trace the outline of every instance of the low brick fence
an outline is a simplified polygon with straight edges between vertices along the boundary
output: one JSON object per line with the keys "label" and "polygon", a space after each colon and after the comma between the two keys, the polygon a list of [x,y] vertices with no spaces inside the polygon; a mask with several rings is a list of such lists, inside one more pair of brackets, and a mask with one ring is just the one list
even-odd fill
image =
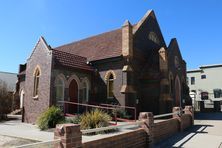
{"label": "low brick fence", "polygon": [[[113,147],[117,148],[128,147],[133,147],[139,148],[148,147],[152,147],[153,144],[158,142],[178,132],[180,132],[193,125],[193,121],[194,117],[193,114],[193,110],[191,106],[185,106],[184,113],[178,114],[173,115],[173,118],[169,119],[156,123],[154,123],[154,115],[150,112],[144,112],[140,113],[139,120],[144,122],[143,123],[140,128],[122,133],[117,134],[104,138],[100,138],[96,140],[91,140],[85,143],[82,139],[82,134],[79,125],[71,124],[63,124],[57,125],[54,134],[54,139],[61,139],[60,143],[55,145],[55,147],[66,148],[75,148],[80,147],[84,148],[93,147],[97,148],[102,147]],[[180,107],[174,107],[172,112],[176,112],[180,111]]]}
{"label": "low brick fence", "polygon": [[113,148],[120,147],[122,148],[127,146],[130,147],[137,148],[146,147],[146,144],[148,140],[148,136],[146,132],[141,128],[140,129],[136,129],[136,130],[125,133],[121,133],[118,135],[106,138],[101,139],[88,142],[83,143],[82,146],[84,148],[92,148],[90,147],[99,148],[104,148],[102,147]]}
{"label": "low brick fence", "polygon": [[164,121],[156,123],[154,123],[153,132],[153,138],[155,143],[160,141],[161,140],[174,134],[178,132],[179,132],[179,126],[178,119],[174,118]]}
{"label": "low brick fence", "polygon": [[[194,116],[193,112],[193,108],[190,106],[186,106],[184,110],[184,113],[178,114],[173,115],[173,118],[162,121],[157,123],[152,123],[154,124],[153,129],[153,143],[156,143],[177,133],[180,132],[184,131],[184,130],[193,125]],[[181,110],[179,107],[174,107],[173,109],[173,113],[178,112]]]}

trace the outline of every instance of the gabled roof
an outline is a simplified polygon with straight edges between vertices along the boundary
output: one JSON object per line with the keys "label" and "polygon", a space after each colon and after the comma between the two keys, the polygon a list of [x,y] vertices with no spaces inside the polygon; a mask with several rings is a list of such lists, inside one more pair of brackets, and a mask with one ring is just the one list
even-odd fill
{"label": "gabled roof", "polygon": [[[122,27],[118,29],[104,33],[94,36],[78,41],[77,41],[64,45],[54,48],[55,50],[62,51],[72,54],[84,57],[86,57],[88,61],[95,61],[110,58],[122,56]],[[157,21],[153,10],[149,10],[145,15],[137,24],[133,25],[133,34],[135,34],[140,27],[151,17],[155,19],[157,23],[159,30],[161,29],[160,28]],[[161,37],[163,40],[165,46],[165,42],[160,31]]]}
{"label": "gabled roof", "polygon": [[138,23],[134,25],[133,30],[134,35],[137,31],[148,18],[151,17],[156,18],[153,10],[148,10],[150,11],[147,11],[145,15],[143,17]]}
{"label": "gabled roof", "polygon": [[93,61],[98,60],[115,57],[121,56],[122,52],[122,30],[120,29],[116,29],[118,30],[115,30],[98,35],[91,37],[75,42],[71,43],[55,48],[55,50],[60,51],[62,51],[76,55],[83,56],[81,57],[86,57],[88,61]]}
{"label": "gabled roof", "polygon": [[183,59],[182,55],[180,51],[179,45],[176,38],[175,38],[171,39],[171,40],[168,47],[168,51],[169,55],[172,51],[173,53],[173,50],[176,50],[174,49],[178,50],[179,55],[181,58],[182,59]]}
{"label": "gabled roof", "polygon": [[33,50],[29,58],[27,59],[30,59],[34,53],[37,47],[41,42],[42,44],[45,48],[45,49],[50,50],[51,50],[50,46],[49,46],[44,38],[45,37],[40,36],[40,37]]}
{"label": "gabled roof", "polygon": [[55,64],[55,65],[68,67],[71,68],[75,68],[84,70],[93,71],[93,68],[89,65],[87,63],[87,59],[84,57],[79,56],[72,54],[57,50],[53,50],[52,52]]}

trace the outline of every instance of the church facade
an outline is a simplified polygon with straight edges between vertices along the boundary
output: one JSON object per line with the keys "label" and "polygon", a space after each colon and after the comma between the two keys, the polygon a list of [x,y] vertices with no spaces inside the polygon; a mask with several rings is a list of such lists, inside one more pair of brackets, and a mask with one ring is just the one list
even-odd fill
{"label": "church facade", "polygon": [[[50,106],[55,105],[61,106],[60,101],[65,101],[88,104],[98,104],[102,103],[113,104],[117,104],[123,106],[137,107],[137,112],[146,111],[150,111],[156,114],[171,112],[172,106],[181,106],[189,103],[189,91],[186,82],[186,62],[184,61],[180,52],[178,43],[175,38],[171,40],[168,46],[166,45],[155,15],[153,11],[148,11],[142,19],[137,24],[133,25],[128,21],[125,21],[122,27],[118,29],[71,43],[54,48],[47,44],[44,38],[41,37],[34,48],[32,53],[25,64],[20,64],[17,87],[17,93],[20,98],[22,97],[23,110],[23,118],[25,122],[34,123],[41,112]],[[68,111],[75,112],[78,108],[69,106]]]}

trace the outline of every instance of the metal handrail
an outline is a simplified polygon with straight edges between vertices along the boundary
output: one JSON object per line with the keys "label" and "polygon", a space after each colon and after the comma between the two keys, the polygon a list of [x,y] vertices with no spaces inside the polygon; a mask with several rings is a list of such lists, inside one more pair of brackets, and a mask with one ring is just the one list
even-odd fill
{"label": "metal handrail", "polygon": [[109,106],[117,108],[121,108],[132,109],[134,110],[134,119],[136,123],[136,116],[137,112],[136,107],[124,106],[117,105],[107,104],[101,103],[103,104],[99,104],[105,106]]}
{"label": "metal handrail", "polygon": [[28,144],[23,145],[19,146],[16,146],[16,148],[29,148],[42,145],[51,144],[51,143],[56,144],[62,141],[60,140],[62,139],[55,139],[57,140],[53,140],[47,141],[39,142]]}
{"label": "metal handrail", "polygon": [[106,107],[95,105],[86,104],[73,102],[65,101],[57,101],[60,103],[64,103],[71,104],[84,106],[89,107],[99,108],[104,109],[110,109],[114,110],[115,108],[110,107]]}
{"label": "metal handrail", "polygon": [[144,123],[144,121],[139,121],[135,122],[124,124],[113,126],[104,127],[91,129],[83,130],[80,131],[84,134],[88,134],[91,133],[104,131],[107,130],[117,129],[125,126],[136,125],[140,125]]}
{"label": "metal handrail", "polygon": [[[70,104],[83,106],[88,107],[97,108],[111,110],[116,110],[116,108],[110,107],[106,107],[95,105],[86,104],[73,102],[65,101],[58,101],[59,103]],[[117,116],[115,112],[115,121],[117,125],[117,120],[116,116]]]}
{"label": "metal handrail", "polygon": [[154,116],[154,119],[163,117],[167,117],[168,116],[181,114],[181,111],[177,111],[179,112],[169,113],[165,114],[157,115]]}

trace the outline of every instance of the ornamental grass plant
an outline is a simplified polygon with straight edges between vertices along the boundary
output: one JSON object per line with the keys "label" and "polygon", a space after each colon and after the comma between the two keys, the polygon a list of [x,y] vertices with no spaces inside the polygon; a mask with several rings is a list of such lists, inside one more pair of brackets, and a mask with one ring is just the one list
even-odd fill
{"label": "ornamental grass plant", "polygon": [[80,120],[81,120],[80,122],[80,126],[82,130],[87,129],[97,128],[104,127],[108,126],[110,121],[111,121],[111,116],[104,111],[99,109],[94,109],[89,112],[84,113],[86,114],[81,115]]}

